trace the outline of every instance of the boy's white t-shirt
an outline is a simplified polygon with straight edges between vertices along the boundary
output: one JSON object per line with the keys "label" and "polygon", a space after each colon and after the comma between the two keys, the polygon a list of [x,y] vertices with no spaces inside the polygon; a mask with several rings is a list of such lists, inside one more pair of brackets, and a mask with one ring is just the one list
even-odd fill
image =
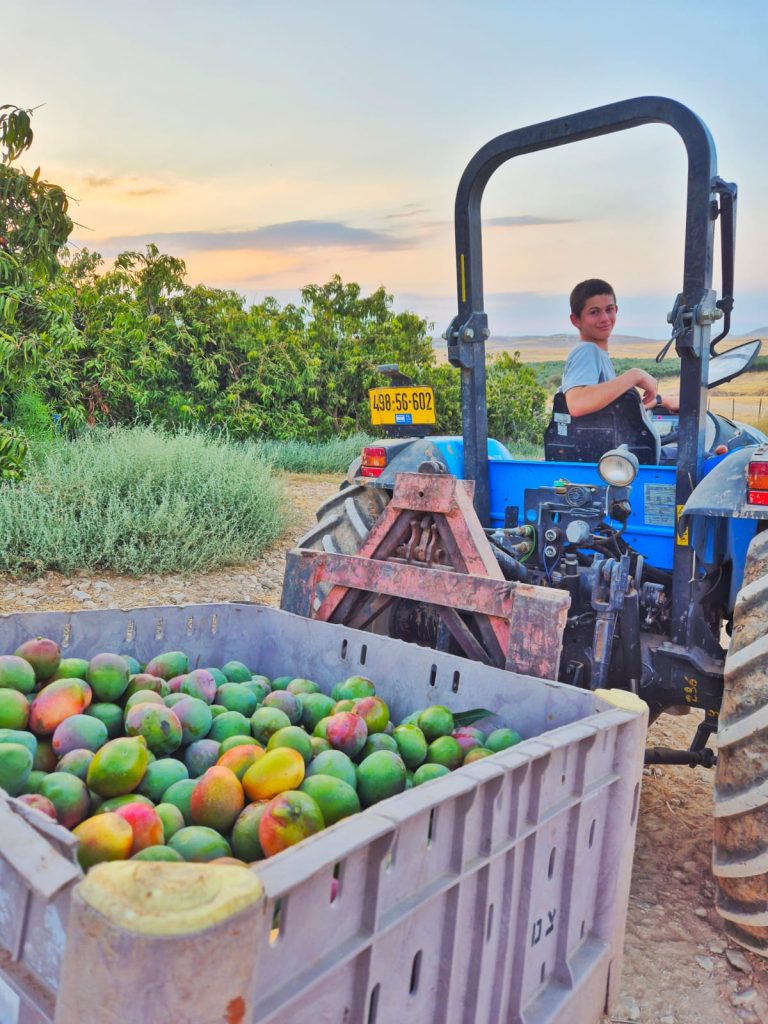
{"label": "boy's white t-shirt", "polygon": [[580,341],[568,355],[564,367],[560,391],[564,394],[573,387],[592,385],[615,379],[616,375],[612,362],[607,352],[600,348],[595,343],[587,341]]}

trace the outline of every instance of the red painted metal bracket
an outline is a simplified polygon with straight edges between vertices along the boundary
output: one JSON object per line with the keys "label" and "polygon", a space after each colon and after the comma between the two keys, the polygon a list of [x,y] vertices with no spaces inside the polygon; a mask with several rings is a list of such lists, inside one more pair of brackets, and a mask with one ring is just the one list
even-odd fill
{"label": "red painted metal bracket", "polygon": [[[557,678],[563,635],[570,599],[567,592],[505,581],[472,504],[472,484],[446,476],[419,474],[398,474],[392,499],[355,556],[297,549],[287,555],[283,607],[305,616],[364,628],[395,599],[404,598],[440,608],[443,620],[468,655],[514,671],[544,678]],[[458,612],[472,615],[481,638],[472,633]]]}

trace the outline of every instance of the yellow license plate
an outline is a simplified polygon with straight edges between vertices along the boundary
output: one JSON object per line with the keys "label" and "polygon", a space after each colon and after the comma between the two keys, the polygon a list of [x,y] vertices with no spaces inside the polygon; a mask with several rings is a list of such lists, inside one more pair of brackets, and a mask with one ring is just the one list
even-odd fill
{"label": "yellow license plate", "polygon": [[435,406],[433,388],[425,386],[414,386],[412,387],[386,387],[370,389],[369,398],[372,426],[400,425],[418,425],[435,423]]}

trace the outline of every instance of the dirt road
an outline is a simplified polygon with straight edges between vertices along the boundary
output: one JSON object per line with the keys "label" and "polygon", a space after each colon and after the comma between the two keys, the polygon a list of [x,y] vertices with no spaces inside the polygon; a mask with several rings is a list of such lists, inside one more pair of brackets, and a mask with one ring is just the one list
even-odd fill
{"label": "dirt road", "polygon": [[[714,892],[710,870],[711,804],[712,773],[702,768],[645,769],[626,941],[622,989],[625,997],[607,1021],[647,1024],[766,1024],[768,1020],[768,963],[726,942],[714,906]],[[294,519],[283,540],[251,565],[195,577],[169,576],[129,579],[112,575],[63,577],[54,573],[32,582],[19,582],[0,575],[0,613],[31,609],[50,610],[246,600],[278,605],[285,551],[314,520],[314,508],[339,485],[335,477],[288,477]],[[651,728],[648,745],[687,746],[696,724],[693,715],[678,719],[665,716]]]}

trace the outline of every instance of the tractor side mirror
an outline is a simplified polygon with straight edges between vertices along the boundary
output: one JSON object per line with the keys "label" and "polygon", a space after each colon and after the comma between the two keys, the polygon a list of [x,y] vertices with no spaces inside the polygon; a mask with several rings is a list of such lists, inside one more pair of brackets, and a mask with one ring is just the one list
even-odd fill
{"label": "tractor side mirror", "polygon": [[755,339],[717,355],[710,359],[708,373],[707,388],[710,389],[733,379],[748,370],[756,359],[761,347],[761,339]]}

